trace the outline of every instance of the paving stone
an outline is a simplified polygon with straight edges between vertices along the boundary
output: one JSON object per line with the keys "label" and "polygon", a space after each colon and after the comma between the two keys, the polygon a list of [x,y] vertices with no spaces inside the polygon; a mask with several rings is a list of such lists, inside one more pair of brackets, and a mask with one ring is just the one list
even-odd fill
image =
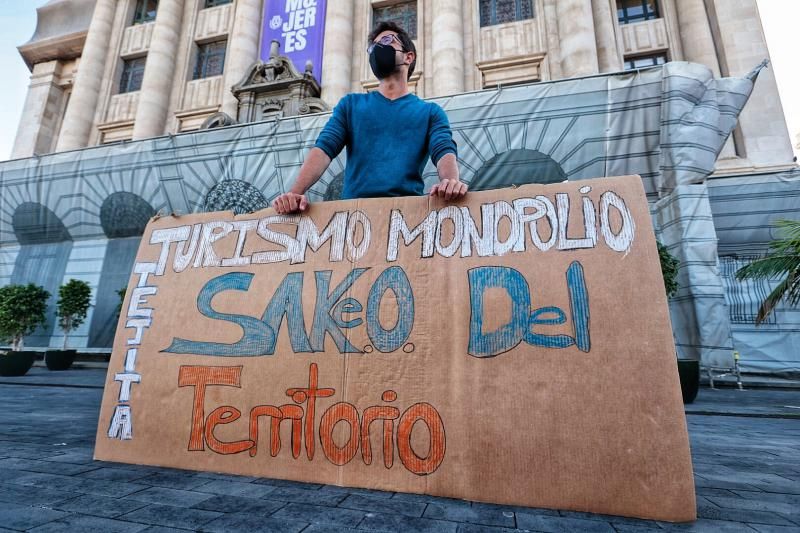
{"label": "paving stone", "polygon": [[4,527],[19,530],[26,530],[69,516],[69,513],[38,507],[28,507],[12,504],[5,504],[0,507],[0,524]]}
{"label": "paving stone", "polygon": [[9,450],[3,453],[9,457],[24,458],[38,460],[45,460],[48,458],[62,455],[62,452],[54,452],[56,451],[45,452],[27,449],[27,445],[25,449]]}
{"label": "paving stone", "polygon": [[312,524],[302,531],[302,533],[363,533],[371,531],[375,530],[369,530],[349,528],[338,526],[333,526],[321,524]]}
{"label": "paving stone", "polygon": [[737,492],[726,489],[723,489],[704,487],[696,487],[696,494],[700,496],[731,497],[737,497]]}
{"label": "paving stone", "polygon": [[511,512],[515,513],[520,512],[528,514],[559,516],[559,511],[550,509],[516,506],[493,504],[478,502],[472,502],[471,505],[473,509],[489,510],[503,512]]}
{"label": "paving stone", "polygon": [[383,531],[413,533],[434,532],[439,533],[450,532],[455,533],[458,528],[458,524],[454,522],[450,522],[426,518],[411,517],[393,514],[373,513],[368,513],[358,528],[376,531]]}
{"label": "paving stone", "polygon": [[794,526],[779,526],[775,525],[753,524],[749,524],[747,525],[760,533],[796,533],[800,532],[800,527]]}
{"label": "paving stone", "polygon": [[288,480],[265,478],[259,478],[253,483],[269,485],[276,487],[293,488],[301,488],[305,490],[317,490],[323,487],[323,484],[301,482]]}
{"label": "paving stone", "polygon": [[186,473],[170,473],[154,472],[137,480],[137,483],[167,488],[182,490],[193,490],[202,485],[208,483],[208,479],[196,477],[194,474]]}
{"label": "paving stone", "polygon": [[105,467],[102,467],[80,474],[80,477],[106,481],[131,482],[145,477],[149,475],[149,471],[145,471],[126,468]]}
{"label": "paving stone", "polygon": [[652,525],[653,521],[637,518],[616,516],[616,515],[597,514],[585,512],[567,511],[559,511],[558,515],[569,518],[575,518],[593,520],[597,520],[605,522],[614,522],[617,524],[626,524],[634,526],[643,526]]}
{"label": "paving stone", "polygon": [[480,524],[492,526],[511,527],[513,528],[515,524],[513,512],[478,508],[471,506],[467,501],[466,507],[461,502],[457,503],[429,503],[423,515],[426,518],[458,522],[464,522]]}
{"label": "paving stone", "polygon": [[135,493],[129,496],[132,499],[144,502],[181,507],[190,507],[210,498],[214,496],[212,494],[157,487],[151,487]]}
{"label": "paving stone", "polygon": [[0,502],[10,503],[28,506],[32,506],[51,507],[62,502],[73,499],[80,494],[66,491],[0,483]]}
{"label": "paving stone", "polygon": [[423,503],[414,503],[391,499],[381,498],[372,498],[361,495],[348,495],[339,505],[338,507],[366,511],[376,513],[393,513],[413,517],[421,517],[427,505]]}
{"label": "paving stone", "polygon": [[370,498],[381,499],[391,499],[396,493],[392,492],[368,489],[334,486],[330,485],[326,485],[319,489],[321,493],[326,493],[343,494],[347,495],[351,494],[355,494]]}
{"label": "paving stone", "polygon": [[93,495],[83,495],[74,499],[55,505],[54,508],[61,510],[88,515],[109,518],[113,518],[146,506],[148,503],[125,498],[111,498]]}
{"label": "paving stone", "polygon": [[[800,520],[800,505],[789,503],[781,503],[770,501],[754,499],[734,498],[706,497],[710,502],[719,507],[727,509],[742,510],[750,510],[777,513]],[[757,520],[748,520],[751,522],[757,522]]]}
{"label": "paving stone", "polygon": [[23,478],[31,472],[13,468],[8,468],[0,467],[0,479],[5,483],[11,483],[18,479]]}
{"label": "paving stone", "polygon": [[128,483],[120,483],[51,474],[30,472],[10,480],[14,484],[38,487],[47,489],[54,488],[69,492],[85,493],[117,497],[122,497],[147,487]]}
{"label": "paving stone", "polygon": [[615,533],[613,527],[607,522],[596,520],[590,520],[575,518],[549,516],[545,515],[532,515],[524,513],[517,513],[516,518],[517,527],[521,529],[538,531],[552,533],[562,533],[578,531],[590,533]]}
{"label": "paving stone", "polygon": [[123,515],[120,518],[124,520],[146,524],[189,529],[197,529],[209,522],[221,516],[223,513],[194,509],[188,509],[165,505],[154,504]]}
{"label": "paving stone", "polygon": [[78,515],[67,517],[29,530],[34,533],[51,533],[74,532],[78,531],[82,533],[128,533],[139,532],[148,527],[143,524],[113,520],[91,516]]}
{"label": "paving stone", "polygon": [[276,501],[243,497],[237,496],[219,495],[203,501],[193,506],[194,508],[227,513],[244,513],[268,515],[286,505],[286,503]]}
{"label": "paving stone", "polygon": [[272,517],[290,520],[350,527],[354,527],[359,524],[364,517],[365,513],[360,511],[317,505],[290,503],[275,513]]}
{"label": "paving stone", "polygon": [[782,503],[795,504],[800,508],[800,495],[789,494],[771,493],[760,491],[756,492],[750,491],[735,491],[735,494],[745,499],[753,499],[762,501]]}
{"label": "paving stone", "polygon": [[461,506],[470,507],[471,503],[465,500],[450,498],[446,498],[423,494],[401,493],[396,493],[393,497],[393,499],[411,502],[422,503],[433,503],[452,506]]}
{"label": "paving stone", "polygon": [[721,479],[717,477],[710,479],[699,477],[695,477],[695,484],[697,488],[711,488],[737,490],[757,490],[759,489],[751,484],[729,479]]}
{"label": "paving stone", "polygon": [[82,480],[73,477],[44,473],[37,473],[24,471],[20,471],[21,475],[15,476],[9,480],[13,484],[46,488],[56,488],[67,491],[83,492],[76,489],[81,485]]}
{"label": "paving stone", "polygon": [[298,533],[309,525],[307,522],[282,519],[253,514],[239,513],[233,513],[224,515],[202,526],[202,531],[206,532],[219,533],[239,532],[246,533]]}
{"label": "paving stone", "polygon": [[244,496],[254,498],[261,498],[266,496],[277,489],[274,486],[221,480],[210,480],[203,478],[206,483],[194,488],[195,491],[215,494],[237,496]]}
{"label": "paving stone", "polygon": [[249,483],[261,479],[265,479],[254,476],[244,476],[229,474],[225,474],[210,472],[197,472],[197,477],[204,477],[213,480],[219,480],[241,482]]}
{"label": "paving stone", "polygon": [[346,494],[324,493],[318,490],[305,490],[301,488],[291,487],[277,487],[266,496],[270,500],[298,503],[304,503],[316,505],[321,505],[334,507],[346,498]]}
{"label": "paving stone", "polygon": [[688,531],[696,533],[733,533],[754,532],[755,530],[746,525],[739,522],[734,522],[717,520],[699,519],[696,522],[676,524],[659,522],[660,526],[667,531]]}
{"label": "paving stone", "polygon": [[76,491],[96,495],[112,497],[123,497],[147,488],[148,486],[131,483],[109,481],[77,478],[72,479],[79,480],[79,484],[76,488]]}
{"label": "paving stone", "polygon": [[193,531],[190,529],[180,529],[176,527],[152,526],[148,526],[140,532],[142,533],[185,533],[188,531]]}
{"label": "paving stone", "polygon": [[778,525],[795,525],[793,522],[773,512],[721,508],[714,505],[701,504],[698,505],[698,518],[736,522],[747,522]]}
{"label": "paving stone", "polygon": [[635,524],[617,523],[612,521],[611,524],[617,533],[635,533],[662,532],[665,531],[657,525],[651,522],[646,524],[639,525]]}
{"label": "paving stone", "polygon": [[93,450],[85,450],[83,451],[71,451],[64,454],[41,458],[46,461],[59,462],[64,462],[78,464],[91,464],[93,461]]}
{"label": "paving stone", "polygon": [[32,472],[48,473],[72,476],[92,471],[98,468],[92,464],[82,464],[62,463],[49,461],[35,461],[35,464],[25,469]]}
{"label": "paving stone", "polygon": [[458,524],[457,533],[512,533],[522,531],[517,529],[504,528],[492,526],[487,526],[475,524]]}
{"label": "paving stone", "polygon": [[0,468],[8,468],[30,472],[58,474],[71,476],[96,469],[95,465],[82,465],[67,463],[60,463],[49,461],[30,459],[15,457],[11,457],[0,460]]}

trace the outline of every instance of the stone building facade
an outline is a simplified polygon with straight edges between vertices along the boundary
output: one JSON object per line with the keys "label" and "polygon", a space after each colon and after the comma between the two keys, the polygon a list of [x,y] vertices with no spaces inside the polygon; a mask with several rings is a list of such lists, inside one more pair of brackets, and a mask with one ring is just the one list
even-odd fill
{"label": "stone building facade", "polygon": [[[425,99],[502,86],[602,74],[684,60],[707,65],[716,76],[742,76],[769,56],[755,0],[331,0],[327,2],[321,86],[323,101],[333,107],[344,94],[374,89],[378,85],[370,71],[365,50],[367,33],[377,20],[395,20],[405,27],[415,40],[419,58],[411,83],[414,91]],[[265,2],[287,0],[53,0],[38,10],[38,25],[32,40],[18,48],[33,74],[12,157],[23,157],[195,130],[219,111],[236,118],[239,103],[230,89],[243,80],[260,54]],[[778,171],[792,166],[793,154],[773,73],[764,71],[737,128],[717,163],[717,174]]]}

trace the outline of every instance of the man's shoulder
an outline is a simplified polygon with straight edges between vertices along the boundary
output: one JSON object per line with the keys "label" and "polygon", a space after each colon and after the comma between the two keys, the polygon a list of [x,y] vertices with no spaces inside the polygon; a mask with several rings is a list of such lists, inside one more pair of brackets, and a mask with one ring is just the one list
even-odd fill
{"label": "man's shoulder", "polygon": [[370,99],[370,93],[349,93],[344,96],[342,100],[347,100],[351,104],[355,104],[365,102]]}

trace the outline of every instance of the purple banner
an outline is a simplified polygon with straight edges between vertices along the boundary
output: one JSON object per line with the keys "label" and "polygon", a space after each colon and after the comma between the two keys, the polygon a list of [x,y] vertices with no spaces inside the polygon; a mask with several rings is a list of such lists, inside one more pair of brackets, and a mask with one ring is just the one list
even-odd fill
{"label": "purple banner", "polygon": [[279,54],[290,58],[301,74],[305,71],[306,62],[310,60],[313,65],[313,74],[317,81],[321,83],[322,63],[326,8],[327,0],[265,0],[264,28],[261,49],[261,59],[266,62],[269,58],[271,41],[276,39],[280,44]]}

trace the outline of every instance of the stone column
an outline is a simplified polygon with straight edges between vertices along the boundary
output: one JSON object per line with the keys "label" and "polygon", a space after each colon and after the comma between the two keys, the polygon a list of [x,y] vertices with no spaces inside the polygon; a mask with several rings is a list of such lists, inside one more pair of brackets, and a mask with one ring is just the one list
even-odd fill
{"label": "stone column", "polygon": [[160,1],[159,5],[145,67],[133,131],[133,140],[163,135],[167,116],[181,28],[183,8],[183,0]]}
{"label": "stone column", "polygon": [[[354,0],[335,0],[328,3],[325,24],[325,32],[322,65],[314,65],[315,77],[322,70],[321,89],[321,98],[333,108],[343,96],[350,92],[353,59],[354,7]],[[355,50],[355,53],[364,53],[364,50]],[[366,48],[366,38],[363,44]]]}
{"label": "stone column", "polygon": [[720,66],[706,9],[703,0],[674,0],[679,21],[680,37],[685,60],[702,64],[710,68],[716,78],[720,77]]}
{"label": "stone column", "polygon": [[[761,71],[750,98],[739,117],[741,135],[737,135],[737,148],[739,155],[745,157],[757,168],[794,168],[793,153],[773,68],[769,68]],[[720,68],[724,76],[744,76],[764,59],[770,57],[760,21],[757,3],[753,0],[722,1],[718,0],[708,0],[709,19],[713,21],[712,30],[720,48]]]}
{"label": "stone column", "polygon": [[464,91],[464,71],[462,13],[462,0],[437,0],[435,5],[432,23],[432,44],[431,48],[433,71],[433,96],[440,96],[460,93]]}
{"label": "stone column", "polygon": [[556,2],[560,45],[562,73],[564,77],[570,78],[597,74],[599,70],[597,49],[591,0],[559,0]]}
{"label": "stone column", "polygon": [[546,32],[547,52],[546,59],[549,71],[549,80],[558,80],[562,78],[560,45],[558,31],[558,20],[556,4],[556,0],[544,0],[544,16]]}
{"label": "stone column", "polygon": [[614,72],[621,71],[623,67],[622,55],[619,50],[617,44],[616,32],[617,28],[615,23],[616,13],[611,8],[610,0],[592,0],[593,19],[595,30],[595,38],[600,73]]}
{"label": "stone column", "polygon": [[30,83],[16,137],[11,155],[12,159],[27,157],[47,153],[51,151],[63,96],[63,91],[57,82],[61,72],[61,63],[57,60],[34,64]]}
{"label": "stone column", "polygon": [[231,88],[242,80],[251,66],[259,59],[259,41],[263,11],[263,0],[236,0],[233,27],[227,51],[223,88],[222,111],[236,120],[238,109],[238,102],[231,92]]}
{"label": "stone column", "polygon": [[106,55],[109,44],[117,2],[116,0],[97,0],[76,74],[73,88],[63,121],[61,131],[55,151],[62,151],[87,147],[92,129],[103,76]]}

